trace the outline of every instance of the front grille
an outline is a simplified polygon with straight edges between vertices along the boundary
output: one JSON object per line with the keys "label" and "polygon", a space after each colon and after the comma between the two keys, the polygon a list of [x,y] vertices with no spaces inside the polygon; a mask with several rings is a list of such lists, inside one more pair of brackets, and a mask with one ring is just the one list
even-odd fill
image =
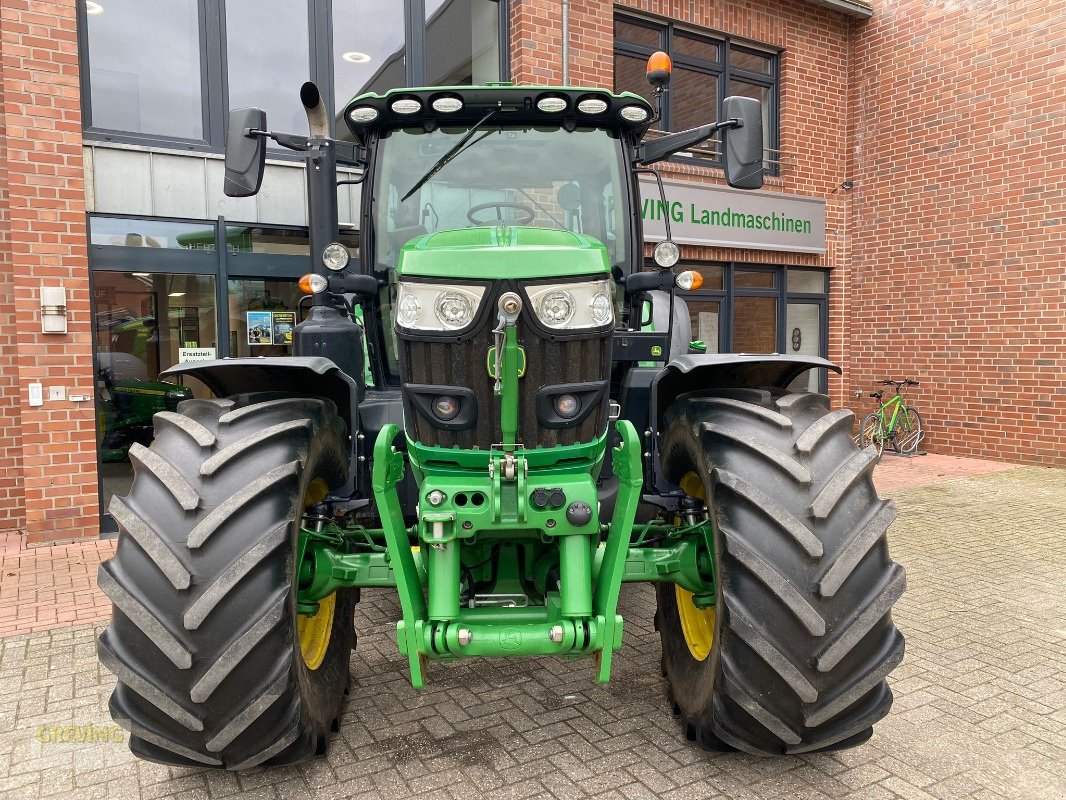
{"label": "front grille", "polygon": [[[443,430],[433,425],[414,408],[409,397],[405,396],[405,412],[408,434],[416,441],[429,446],[488,449],[501,441],[499,401],[493,394],[494,381],[487,373],[487,353],[494,343],[495,316],[491,314],[474,334],[462,340],[438,342],[399,337],[401,374],[404,383],[464,387],[473,390],[478,406],[477,425],[467,430]],[[527,449],[591,442],[603,434],[607,423],[607,398],[605,393],[597,408],[577,425],[559,429],[545,428],[538,423],[536,402],[537,390],[546,385],[609,380],[611,364],[611,333],[591,333],[586,337],[564,340],[554,340],[540,331],[528,318],[529,310],[524,309],[518,323],[518,339],[526,354],[526,373],[520,380],[518,441]],[[494,290],[486,294],[482,302],[495,304],[499,292]]]}

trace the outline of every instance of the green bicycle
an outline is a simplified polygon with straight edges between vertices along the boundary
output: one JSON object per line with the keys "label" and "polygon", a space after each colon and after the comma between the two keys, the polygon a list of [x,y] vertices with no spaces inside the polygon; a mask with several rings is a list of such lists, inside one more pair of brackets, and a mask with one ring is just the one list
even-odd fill
{"label": "green bicycle", "polygon": [[[901,454],[913,454],[924,437],[921,418],[917,412],[905,404],[902,395],[904,387],[921,385],[916,381],[907,379],[902,381],[882,380],[881,385],[896,387],[895,395],[881,405],[878,410],[865,416],[862,421],[856,443],[862,448],[872,445],[876,448],[879,456],[883,451],[886,443],[890,443],[895,452]],[[883,389],[868,395],[880,402],[885,394]]]}

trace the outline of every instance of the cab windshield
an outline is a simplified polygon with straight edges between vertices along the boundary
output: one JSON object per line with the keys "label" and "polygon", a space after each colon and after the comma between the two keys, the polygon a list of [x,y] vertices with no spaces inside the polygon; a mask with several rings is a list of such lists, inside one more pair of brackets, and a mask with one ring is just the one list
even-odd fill
{"label": "cab windshield", "polygon": [[395,268],[400,248],[414,237],[439,231],[481,226],[520,225],[567,230],[592,236],[606,245],[612,265],[624,263],[626,254],[624,185],[622,181],[623,151],[616,133],[604,129],[580,126],[571,132],[555,127],[485,125],[422,186],[403,199],[470,129],[445,127],[427,132],[422,127],[397,129],[383,135],[380,143],[376,194],[376,270]]}

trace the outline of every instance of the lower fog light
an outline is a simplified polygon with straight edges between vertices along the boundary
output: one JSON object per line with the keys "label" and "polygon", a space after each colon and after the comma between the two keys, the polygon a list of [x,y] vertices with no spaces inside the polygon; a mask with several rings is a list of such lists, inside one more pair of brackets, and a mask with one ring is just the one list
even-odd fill
{"label": "lower fog light", "polygon": [[436,417],[444,421],[450,421],[459,415],[459,404],[456,398],[449,396],[439,396],[434,400],[433,407],[433,411]]}
{"label": "lower fog light", "polygon": [[555,411],[561,417],[568,419],[572,418],[577,415],[580,409],[580,404],[578,400],[574,395],[568,394],[564,394],[556,397],[554,404]]}

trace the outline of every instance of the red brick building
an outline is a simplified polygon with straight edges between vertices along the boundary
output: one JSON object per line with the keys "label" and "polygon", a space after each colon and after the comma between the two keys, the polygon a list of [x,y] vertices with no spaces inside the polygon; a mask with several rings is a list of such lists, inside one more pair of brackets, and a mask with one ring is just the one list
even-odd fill
{"label": "red brick building", "polygon": [[[864,395],[883,377],[913,377],[923,384],[911,395],[929,427],[925,446],[932,451],[1047,465],[1066,464],[1066,289],[1066,4],[1061,0],[1028,3],[825,0],[587,0],[307,0],[307,4],[242,0],[99,0],[2,0],[0,21],[0,530],[21,530],[35,544],[98,536],[107,527],[106,500],[128,480],[129,464],[105,439],[117,423],[113,393],[152,384],[160,370],[198,349],[220,355],[283,354],[287,346],[253,342],[250,313],[289,313],[296,302],[295,278],[306,270],[302,184],[298,167],[280,155],[270,161],[267,192],[251,202],[226,199],[219,190],[224,109],[257,103],[288,128],[297,85],[311,76],[323,86],[334,109],[361,90],[505,79],[645,91],[639,65],[651,49],[669,49],[676,66],[662,127],[676,130],[713,119],[725,94],[757,95],[766,103],[767,179],[758,201],[797,219],[811,212],[814,231],[786,240],[749,231],[707,234],[686,219],[676,225],[684,262],[705,273],[705,288],[690,301],[695,331],[717,350],[791,350],[824,354],[845,368],[825,384],[835,403],[872,409]],[[712,149],[662,166],[671,193],[710,210],[741,202],[715,188],[723,183]],[[62,289],[67,333],[42,333],[42,290]],[[355,240],[358,197],[342,192],[341,207]]]}

